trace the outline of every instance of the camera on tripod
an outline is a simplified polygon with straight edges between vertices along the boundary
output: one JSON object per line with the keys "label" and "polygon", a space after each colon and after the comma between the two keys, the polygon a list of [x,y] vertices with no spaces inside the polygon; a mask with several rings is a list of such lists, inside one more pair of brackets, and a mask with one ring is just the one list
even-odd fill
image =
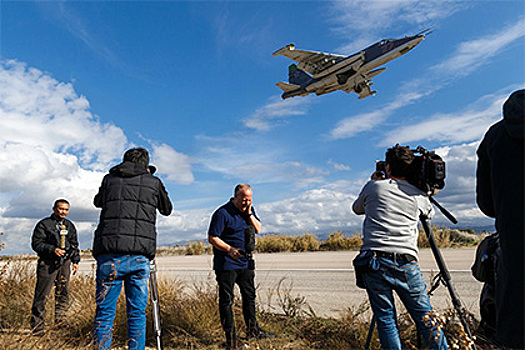
{"label": "camera on tripod", "polygon": [[[411,150],[414,154],[414,158],[410,166],[406,179],[408,182],[417,187],[427,194],[433,194],[436,190],[443,189],[445,185],[445,161],[434,151],[427,150],[421,146],[418,146],[415,150]],[[376,161],[376,171],[381,171],[387,178],[386,169],[386,161]]]}

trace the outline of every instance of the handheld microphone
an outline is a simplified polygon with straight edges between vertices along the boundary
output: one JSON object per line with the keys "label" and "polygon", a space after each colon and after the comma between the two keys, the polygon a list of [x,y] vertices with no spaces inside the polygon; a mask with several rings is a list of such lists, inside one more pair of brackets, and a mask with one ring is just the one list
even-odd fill
{"label": "handheld microphone", "polygon": [[65,242],[66,236],[68,233],[68,231],[65,225],[61,225],[60,228],[60,249],[64,250],[65,248]]}

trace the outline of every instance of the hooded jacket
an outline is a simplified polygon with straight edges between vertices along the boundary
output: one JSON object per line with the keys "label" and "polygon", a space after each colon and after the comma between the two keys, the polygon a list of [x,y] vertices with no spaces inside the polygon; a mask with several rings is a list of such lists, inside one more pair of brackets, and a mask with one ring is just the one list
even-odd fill
{"label": "hooded jacket", "polygon": [[142,165],[126,161],[110,169],[109,173],[104,178],[97,194],[94,199],[94,205],[102,209],[98,226],[95,232],[93,247],[93,254],[95,258],[103,254],[118,254],[143,255],[150,259],[154,258],[156,250],[156,210],[158,209],[161,214],[167,216],[172,212],[172,206],[168,194],[160,179],[154,176]]}
{"label": "hooded jacket", "polygon": [[503,107],[503,119],[490,127],[478,149],[477,184],[477,203],[482,212],[488,216],[495,218],[495,225],[500,238],[501,256],[501,261],[498,265],[496,287],[497,329],[498,338],[504,345],[514,348],[523,348],[525,331],[523,318],[524,312],[524,240],[525,235],[524,228],[524,148],[525,90],[521,90],[512,94]]}

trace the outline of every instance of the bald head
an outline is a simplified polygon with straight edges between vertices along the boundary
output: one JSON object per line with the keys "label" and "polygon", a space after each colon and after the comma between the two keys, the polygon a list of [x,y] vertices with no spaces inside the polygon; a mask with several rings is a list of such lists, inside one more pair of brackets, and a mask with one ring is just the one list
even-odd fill
{"label": "bald head", "polygon": [[250,209],[252,203],[252,199],[253,193],[250,185],[246,184],[240,184],[235,187],[234,192],[233,204],[234,204],[236,208],[240,210],[241,212],[245,212]]}

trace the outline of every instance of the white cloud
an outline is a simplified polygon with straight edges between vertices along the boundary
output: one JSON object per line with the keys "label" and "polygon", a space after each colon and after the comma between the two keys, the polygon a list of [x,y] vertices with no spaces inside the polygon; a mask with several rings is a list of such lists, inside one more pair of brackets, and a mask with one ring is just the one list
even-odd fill
{"label": "white cloud", "polygon": [[243,123],[246,127],[254,129],[258,131],[268,131],[276,126],[274,125],[278,123],[283,123],[283,120],[288,117],[300,115],[305,115],[308,111],[309,106],[312,100],[307,98],[301,98],[282,100],[278,95],[270,98],[268,103],[258,109],[250,116],[243,120]]}
{"label": "white cloud", "polygon": [[440,74],[445,71],[449,75],[456,75],[464,76],[479,68],[515,41],[525,36],[525,18],[521,17],[514,23],[496,33],[490,34],[483,37],[460,43],[456,49],[448,59],[432,67],[431,70]]}
{"label": "white cloud", "polygon": [[121,129],[109,124],[103,124],[99,122],[98,118],[89,112],[89,103],[85,97],[76,94],[71,84],[62,83],[57,81],[45,73],[33,68],[27,68],[24,64],[14,61],[1,61],[0,66],[0,99],[1,127],[3,131],[0,135],[0,144],[22,144],[34,147],[43,147],[57,151],[74,153],[83,165],[92,169],[105,169],[115,157],[115,152],[122,152],[128,142]]}
{"label": "white cloud", "polygon": [[347,171],[351,170],[351,167],[345,164],[338,163],[334,161],[331,159],[329,159],[327,163],[328,165],[332,166],[335,170],[342,171]]}
{"label": "white cloud", "polygon": [[391,112],[390,110],[388,113],[386,108],[382,108],[381,110],[377,110],[373,112],[367,113],[362,114],[351,117],[345,118],[339,121],[335,128],[330,132],[330,138],[335,139],[349,138],[354,136],[362,132],[370,130],[381,124],[388,116]]}
{"label": "white cloud", "polygon": [[[343,37],[347,37],[349,41],[338,49],[341,53],[348,54],[361,49],[373,42],[379,40],[386,30],[391,31],[405,24],[422,29],[434,26],[436,22],[450,16],[456,12],[469,7],[465,1],[452,1],[430,0],[425,1],[411,0],[392,0],[388,1],[380,0],[363,1],[357,0],[340,0],[333,2],[331,12],[335,26],[334,31]],[[402,33],[408,35],[413,33]]]}
{"label": "white cloud", "polygon": [[212,137],[200,135],[198,139],[203,148],[203,155],[195,160],[209,170],[221,174],[226,178],[255,184],[287,182],[294,189],[310,187],[315,184],[325,183],[324,176],[328,175],[328,171],[311,165],[307,163],[289,160],[290,156],[275,140],[269,140],[261,136],[249,134],[237,133],[226,136]]}
{"label": "white cloud", "polygon": [[[59,82],[46,73],[34,68],[28,68],[24,63],[0,60],[0,147],[0,223],[5,235],[2,240],[8,242],[5,252],[30,251],[28,241],[37,219],[50,215],[53,201],[61,197],[68,199],[71,204],[70,216],[79,229],[81,241],[89,244],[99,211],[91,204],[103,177],[109,167],[120,161],[121,155],[130,144],[123,131],[114,125],[102,122],[90,112],[90,105],[86,98],[77,94],[71,84]],[[167,145],[153,145],[153,155],[167,177],[181,183],[190,183],[193,179],[188,158]]]}
{"label": "white cloud", "polygon": [[[442,156],[446,163],[446,183],[445,187],[435,198],[459,220],[458,224],[461,227],[478,226],[492,226],[493,220],[484,216],[477,206],[476,201],[475,189],[476,183],[476,168],[477,160],[476,151],[480,141],[478,141],[453,146],[436,149],[436,153]],[[435,219],[450,225],[449,221],[443,217],[438,217]]]}
{"label": "white cloud", "polygon": [[157,145],[153,143],[152,161],[158,169],[159,174],[165,174],[167,180],[174,181],[180,184],[190,184],[195,180],[191,169],[191,164],[188,156],[174,150],[171,146],[164,144]]}
{"label": "white cloud", "polygon": [[[516,23],[496,33],[461,43],[453,54],[443,62],[431,67],[425,77],[410,80],[401,84],[398,95],[388,104],[374,111],[342,119],[330,132],[329,138],[334,139],[350,138],[360,133],[371,130],[382,124],[392,114],[397,110],[414,103],[442,89],[452,82],[452,78],[468,75],[485,64],[492,58],[516,40],[522,38],[525,34],[524,19],[520,18]],[[478,122],[487,121],[495,106],[493,105],[487,109],[476,111],[466,111],[464,115],[460,117],[449,115],[436,116],[431,120],[410,128],[403,128],[403,134],[391,133],[396,138],[395,142],[400,142],[397,138],[402,137],[408,138],[412,135],[420,135],[419,131],[428,136],[433,137],[433,128],[448,133],[449,140],[456,142],[471,140],[482,131],[482,126],[469,124],[469,118]],[[391,144],[391,135],[389,140],[383,144]],[[470,134],[463,134],[466,130]]]}
{"label": "white cloud", "polygon": [[383,145],[390,145],[396,143],[407,143],[420,140],[431,141],[441,141],[454,144],[462,142],[466,142],[480,139],[490,125],[501,118],[501,111],[503,103],[509,95],[506,88],[504,92],[500,92],[490,95],[484,96],[468,106],[465,110],[446,114],[440,113],[426,117],[417,118],[423,122],[400,127],[390,131],[384,139]]}

